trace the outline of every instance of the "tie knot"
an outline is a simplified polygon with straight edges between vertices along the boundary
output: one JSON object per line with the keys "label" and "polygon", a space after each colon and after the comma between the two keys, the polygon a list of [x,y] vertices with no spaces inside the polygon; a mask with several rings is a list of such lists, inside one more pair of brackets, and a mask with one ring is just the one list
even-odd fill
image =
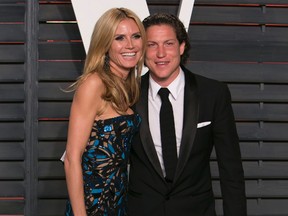
{"label": "tie knot", "polygon": [[170,92],[168,88],[161,88],[158,92],[158,93],[160,96],[162,101],[165,100],[167,100]]}

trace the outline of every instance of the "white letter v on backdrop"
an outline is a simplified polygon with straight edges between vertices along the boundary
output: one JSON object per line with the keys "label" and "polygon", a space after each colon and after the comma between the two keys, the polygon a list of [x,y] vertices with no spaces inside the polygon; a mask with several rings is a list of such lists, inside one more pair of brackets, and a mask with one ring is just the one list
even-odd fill
{"label": "white letter v on backdrop", "polygon": [[130,9],[136,13],[140,18],[142,20],[148,16],[149,12],[146,0],[71,0],[77,21],[81,36],[84,46],[86,53],[87,53],[89,46],[91,36],[96,22],[103,13],[107,10],[114,7],[125,7]]}

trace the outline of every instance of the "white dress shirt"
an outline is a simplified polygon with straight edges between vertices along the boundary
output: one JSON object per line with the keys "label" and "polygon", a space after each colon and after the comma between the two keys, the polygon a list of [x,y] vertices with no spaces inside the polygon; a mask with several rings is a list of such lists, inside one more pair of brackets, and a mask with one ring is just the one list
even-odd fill
{"label": "white dress shirt", "polygon": [[[159,89],[160,91],[161,86],[155,82],[151,76],[149,78],[148,102],[148,108],[149,126],[151,134],[155,147],[161,167],[165,177],[165,171],[163,159],[162,154],[161,138],[160,131],[160,120],[159,116],[161,104],[161,99],[158,93]],[[176,141],[177,145],[177,154],[179,157],[180,146],[182,135],[183,124],[184,106],[184,93],[185,79],[184,72],[180,68],[180,73],[172,83],[166,87],[170,90],[169,99],[173,108],[174,119],[175,125]]]}

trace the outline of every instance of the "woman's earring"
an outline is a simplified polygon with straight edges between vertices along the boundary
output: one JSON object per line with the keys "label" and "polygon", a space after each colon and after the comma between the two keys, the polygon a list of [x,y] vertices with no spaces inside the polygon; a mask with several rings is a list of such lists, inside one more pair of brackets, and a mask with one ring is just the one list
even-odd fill
{"label": "woman's earring", "polygon": [[105,54],[104,65],[104,69],[107,73],[110,69],[110,63],[109,65],[110,59],[108,54]]}

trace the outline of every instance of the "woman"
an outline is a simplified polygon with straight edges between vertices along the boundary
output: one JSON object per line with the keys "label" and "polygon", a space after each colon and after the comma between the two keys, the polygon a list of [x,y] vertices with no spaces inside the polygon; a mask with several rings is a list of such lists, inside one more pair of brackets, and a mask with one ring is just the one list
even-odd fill
{"label": "woman", "polygon": [[83,74],[71,87],[76,90],[72,103],[69,123],[68,136],[64,164],[69,197],[66,210],[66,215],[84,216],[105,215],[126,215],[127,166],[130,142],[140,123],[140,117],[129,108],[136,102],[139,96],[139,83],[143,62],[145,38],[145,31],[140,20],[135,13],[125,8],[113,8],[104,13],[97,22],[93,32],[89,49],[85,62]]}

